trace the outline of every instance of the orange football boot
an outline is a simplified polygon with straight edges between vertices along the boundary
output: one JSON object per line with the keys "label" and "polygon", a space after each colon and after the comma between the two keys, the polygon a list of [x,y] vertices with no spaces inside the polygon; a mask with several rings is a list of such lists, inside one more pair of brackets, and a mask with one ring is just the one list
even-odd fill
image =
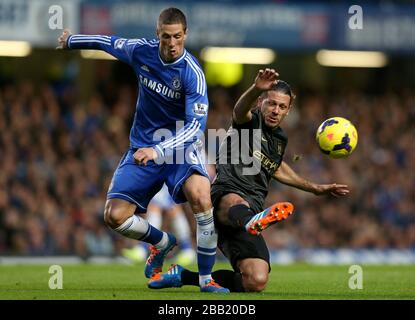
{"label": "orange football boot", "polygon": [[267,213],[261,218],[257,220],[252,222],[247,228],[248,232],[253,235],[258,235],[264,230],[273,224],[284,220],[288,218],[292,214],[294,210],[294,205],[289,202],[281,202],[273,205],[264,211]]}

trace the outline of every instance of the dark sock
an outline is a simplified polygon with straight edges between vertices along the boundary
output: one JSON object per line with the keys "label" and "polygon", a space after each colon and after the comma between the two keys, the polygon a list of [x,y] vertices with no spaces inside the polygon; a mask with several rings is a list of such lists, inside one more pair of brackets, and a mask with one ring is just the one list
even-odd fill
{"label": "dark sock", "polygon": [[183,285],[190,285],[199,286],[199,276],[198,272],[194,272],[186,269],[182,271],[181,276],[181,281]]}
{"label": "dark sock", "polygon": [[247,206],[243,204],[239,204],[231,207],[228,212],[228,219],[231,226],[238,229],[242,229],[245,230],[245,226],[255,213],[252,210],[252,209]]}
{"label": "dark sock", "polygon": [[212,273],[212,278],[220,285],[225,288],[227,288],[232,292],[245,292],[245,290],[242,284],[242,277],[241,273],[229,270],[218,270]]}
{"label": "dark sock", "polygon": [[[223,287],[228,289],[232,292],[245,292],[242,283],[242,277],[240,273],[229,270],[217,270],[212,273],[212,277],[217,283]],[[193,272],[189,270],[184,270],[181,275],[181,280],[183,285],[190,285],[199,286],[199,276],[197,272]]]}

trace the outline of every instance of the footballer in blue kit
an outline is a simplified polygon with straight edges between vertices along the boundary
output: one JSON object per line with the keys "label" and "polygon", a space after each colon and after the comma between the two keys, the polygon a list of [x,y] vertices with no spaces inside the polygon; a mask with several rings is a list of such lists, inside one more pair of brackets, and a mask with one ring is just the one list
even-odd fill
{"label": "footballer in blue kit", "polygon": [[216,254],[217,236],[214,225],[212,205],[210,197],[210,183],[207,172],[197,147],[200,136],[204,133],[208,112],[208,102],[207,87],[204,74],[198,62],[184,47],[187,34],[187,24],[185,15],[178,8],[169,8],[162,11],[157,22],[157,39],[127,39],[115,36],[71,34],[69,30],[65,30],[58,40],[60,49],[88,49],[103,50],[132,67],[137,75],[139,90],[133,124],[130,133],[130,147],[123,156],[113,176],[108,192],[104,215],[104,220],[109,227],[126,237],[151,243],[151,253],[146,263],[145,272],[146,277],[156,277],[162,270],[162,266],[167,253],[177,244],[174,236],[151,226],[147,221],[136,214],[146,212],[148,203],[165,183],[175,203],[189,202],[197,222],[197,247],[200,287],[202,292],[230,292],[216,284],[211,276]]}

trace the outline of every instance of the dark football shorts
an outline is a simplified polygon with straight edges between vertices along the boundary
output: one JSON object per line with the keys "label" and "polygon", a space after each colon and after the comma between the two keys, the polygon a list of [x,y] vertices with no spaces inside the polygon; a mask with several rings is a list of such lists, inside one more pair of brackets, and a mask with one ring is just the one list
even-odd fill
{"label": "dark football shorts", "polygon": [[[239,230],[226,225],[221,224],[217,219],[216,210],[214,210],[215,226],[218,230],[218,247],[229,260],[234,270],[238,272],[240,271],[237,264],[237,261],[248,258],[257,258],[265,260],[269,266],[269,271],[271,270],[269,252],[265,241],[262,235],[254,236],[243,230]],[[232,193],[238,194],[242,197],[249,203],[252,203],[242,191],[226,188],[213,185],[211,195],[213,207],[217,209],[221,198],[227,194]]]}

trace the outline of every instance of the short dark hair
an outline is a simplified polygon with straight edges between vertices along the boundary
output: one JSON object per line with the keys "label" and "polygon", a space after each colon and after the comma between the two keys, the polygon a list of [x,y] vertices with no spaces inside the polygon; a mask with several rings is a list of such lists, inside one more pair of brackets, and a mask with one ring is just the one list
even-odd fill
{"label": "short dark hair", "polygon": [[160,14],[157,23],[157,27],[161,26],[163,24],[182,24],[185,31],[187,28],[187,24],[186,17],[183,12],[179,9],[178,8],[170,7],[171,8],[164,9]]}
{"label": "short dark hair", "polygon": [[291,106],[294,100],[295,100],[296,96],[293,92],[289,84],[286,82],[282,80],[278,80],[277,83],[273,84],[271,88],[261,94],[261,97],[263,97],[267,96],[269,91],[277,91],[287,95],[290,97],[290,104]]}

